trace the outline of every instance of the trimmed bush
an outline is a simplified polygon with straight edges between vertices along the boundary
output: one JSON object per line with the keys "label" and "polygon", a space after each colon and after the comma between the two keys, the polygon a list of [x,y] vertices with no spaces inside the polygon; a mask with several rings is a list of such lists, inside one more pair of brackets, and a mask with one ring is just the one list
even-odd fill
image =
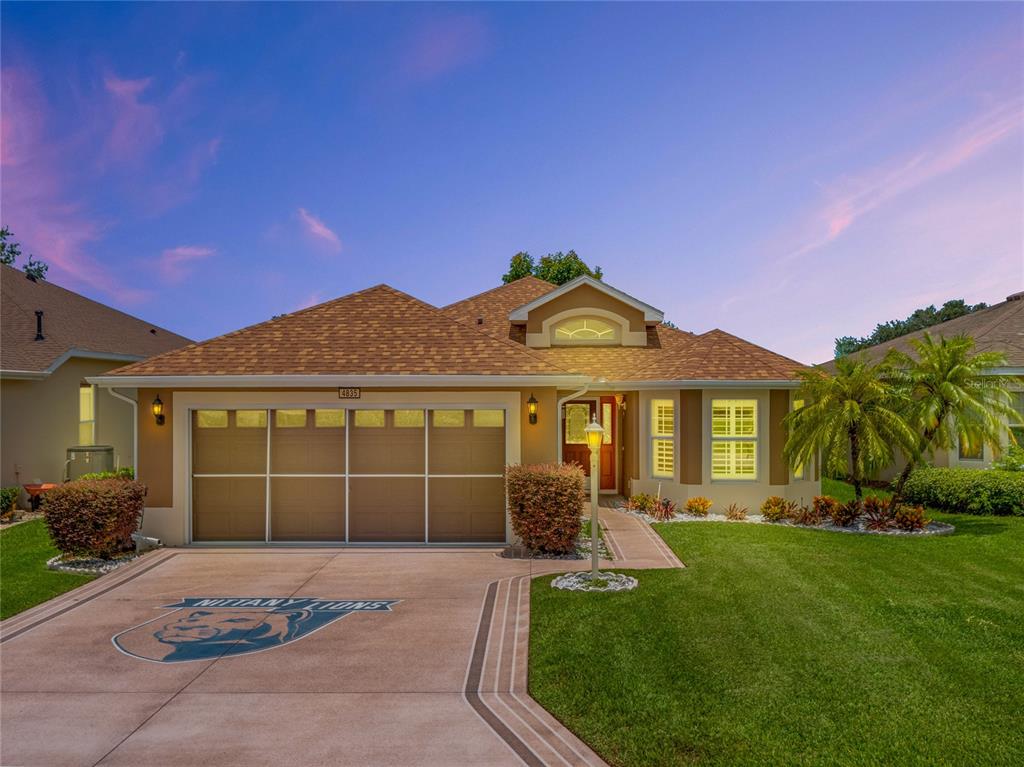
{"label": "trimmed bush", "polygon": [[731,503],[725,510],[725,515],[728,520],[738,521],[747,519],[748,513],[747,507],[739,505],[735,503]]}
{"label": "trimmed bush", "polygon": [[136,531],[143,510],[146,487],[139,482],[114,479],[71,482],[57,486],[46,493],[42,502],[42,508],[49,533],[56,547],[65,555],[109,558],[132,547],[131,534]]}
{"label": "trimmed bush", "polygon": [[779,496],[771,496],[762,503],[760,508],[760,512],[765,522],[777,522],[786,519],[790,513],[790,507],[788,502],[783,498]]}
{"label": "trimmed bush", "polygon": [[700,496],[696,496],[687,499],[685,506],[687,513],[695,516],[706,517],[712,505],[712,501],[706,497]]}
{"label": "trimmed bush", "polygon": [[576,464],[538,464],[534,465],[511,465],[506,468],[506,483],[513,530],[527,548],[536,551],[561,554],[573,552],[581,529],[581,517],[586,501],[583,469]]}
{"label": "trimmed bush", "polygon": [[1009,514],[1024,515],[1024,472],[957,468],[919,468],[911,474],[904,488],[906,501],[956,513],[1005,515]]}
{"label": "trimmed bush", "polygon": [[645,513],[652,514],[655,510],[659,500],[653,495],[646,493],[639,493],[630,497],[627,506],[629,510]]}
{"label": "trimmed bush", "polygon": [[15,507],[20,491],[20,487],[4,487],[0,489],[0,515],[7,515],[14,511]]}
{"label": "trimmed bush", "polygon": [[114,471],[96,472],[83,474],[73,481],[84,481],[110,479],[134,480],[134,471],[132,467],[124,467]]}
{"label": "trimmed bush", "polygon": [[1017,445],[1009,445],[1003,452],[999,459],[992,462],[992,468],[1003,471],[1024,472],[1024,447]]}

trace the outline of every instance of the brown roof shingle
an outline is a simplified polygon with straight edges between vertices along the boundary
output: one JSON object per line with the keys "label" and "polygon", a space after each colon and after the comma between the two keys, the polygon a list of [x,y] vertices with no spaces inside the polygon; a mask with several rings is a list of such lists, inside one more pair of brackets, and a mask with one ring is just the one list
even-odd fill
{"label": "brown roof shingle", "polygon": [[[34,282],[12,266],[1,265],[0,274],[0,370],[42,372],[71,350],[143,358],[189,344],[189,339],[92,300],[47,281]],[[36,341],[36,310],[43,310],[43,340]]]}

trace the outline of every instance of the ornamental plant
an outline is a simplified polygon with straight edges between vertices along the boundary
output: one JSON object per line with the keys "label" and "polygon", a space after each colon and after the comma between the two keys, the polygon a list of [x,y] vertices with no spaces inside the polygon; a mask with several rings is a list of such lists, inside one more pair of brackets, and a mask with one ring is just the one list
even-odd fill
{"label": "ornamental plant", "polygon": [[852,526],[861,515],[861,505],[856,499],[843,504],[838,502],[832,510],[830,514],[833,524],[837,526],[844,527]]}
{"label": "ornamental plant", "polygon": [[658,499],[654,495],[646,493],[637,493],[630,497],[627,506],[628,510],[649,514],[653,513],[658,503]]}
{"label": "ornamental plant", "polygon": [[66,556],[83,556],[107,559],[132,548],[131,534],[137,530],[142,514],[147,488],[140,483],[128,480],[106,479],[70,482],[53,488],[45,494],[41,506],[50,535],[56,547]]}
{"label": "ornamental plant", "polygon": [[123,467],[115,471],[109,471],[86,473],[78,477],[73,481],[83,481],[109,479],[134,480],[134,469],[131,467]]}
{"label": "ornamental plant", "polygon": [[783,498],[779,496],[770,496],[761,505],[760,512],[765,522],[777,522],[786,519],[791,511],[788,502]]}
{"label": "ornamental plant", "polygon": [[586,501],[583,469],[575,464],[557,464],[511,465],[506,467],[505,477],[513,531],[527,548],[539,552],[562,554],[573,552],[581,527],[581,517]]}
{"label": "ornamental plant", "polygon": [[823,519],[827,517],[831,518],[835,509],[839,504],[839,500],[827,495],[815,496],[812,502],[812,507]]}
{"label": "ornamental plant", "polygon": [[865,519],[865,523],[868,529],[880,531],[888,529],[892,524],[893,518],[892,507],[890,503],[884,500],[874,496],[869,496],[864,499],[862,506],[862,512]]}
{"label": "ornamental plant", "polygon": [[4,487],[0,489],[0,517],[5,517],[14,513],[18,497],[21,489],[17,487]]}
{"label": "ornamental plant", "polygon": [[660,521],[665,521],[673,519],[677,511],[677,504],[669,498],[662,498],[657,501],[653,510],[649,513],[656,519]]}
{"label": "ornamental plant", "polygon": [[747,507],[739,505],[735,503],[731,503],[725,510],[725,515],[728,520],[735,521],[739,521],[747,519],[748,513]]}
{"label": "ornamental plant", "polygon": [[924,508],[920,505],[914,506],[909,506],[904,504],[900,506],[893,517],[892,522],[893,526],[901,530],[908,531],[914,531],[922,529],[929,524],[931,520],[926,517]]}
{"label": "ornamental plant", "polygon": [[702,496],[695,496],[687,499],[685,506],[687,512],[692,515],[702,517],[706,517],[713,504],[711,500]]}
{"label": "ornamental plant", "polygon": [[905,486],[905,499],[913,503],[957,513],[1007,515],[1024,515],[1024,472],[959,468],[938,468],[928,467],[915,470],[910,476]]}
{"label": "ornamental plant", "polygon": [[799,505],[791,516],[792,521],[797,525],[814,526],[819,525],[823,520],[824,514],[813,502],[811,506],[803,505]]}

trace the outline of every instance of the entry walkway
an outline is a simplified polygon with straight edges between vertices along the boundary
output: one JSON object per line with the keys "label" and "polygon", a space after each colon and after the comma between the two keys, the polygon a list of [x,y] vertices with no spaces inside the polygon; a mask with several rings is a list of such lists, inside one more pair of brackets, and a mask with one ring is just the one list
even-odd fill
{"label": "entry walkway", "polygon": [[[341,765],[602,765],[601,759],[528,696],[529,579],[544,574],[588,567],[587,561],[504,560],[495,549],[303,549],[165,549],[1,624],[2,676],[0,683],[0,765]],[[617,569],[680,566],[672,553],[640,520],[610,509],[600,510]]]}

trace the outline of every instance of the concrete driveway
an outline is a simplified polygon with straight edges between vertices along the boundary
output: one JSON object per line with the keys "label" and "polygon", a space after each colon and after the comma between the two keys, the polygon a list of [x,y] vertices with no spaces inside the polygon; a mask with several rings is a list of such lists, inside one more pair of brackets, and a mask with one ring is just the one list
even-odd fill
{"label": "concrete driveway", "polygon": [[[537,574],[583,566],[587,563],[506,560],[493,549],[189,549],[163,550],[0,625],[2,657],[1,764],[5,765],[249,765],[258,764],[447,765],[599,765],[602,760],[529,698],[526,689],[529,579]],[[647,526],[628,516],[604,510],[618,567],[668,567],[680,564]]]}

